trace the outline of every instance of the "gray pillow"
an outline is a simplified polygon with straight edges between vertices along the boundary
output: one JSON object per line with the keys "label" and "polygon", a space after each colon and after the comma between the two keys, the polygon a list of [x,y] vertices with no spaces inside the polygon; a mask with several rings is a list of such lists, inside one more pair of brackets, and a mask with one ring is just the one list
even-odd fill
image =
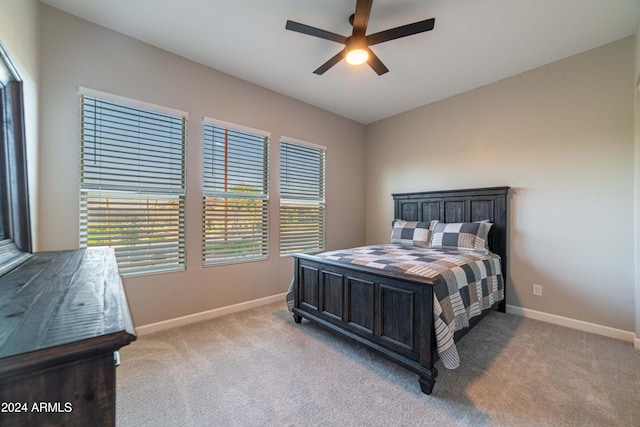
{"label": "gray pillow", "polygon": [[407,221],[397,219],[393,223],[393,229],[391,235],[391,243],[399,244],[407,246],[428,247],[431,234],[430,225],[438,221],[427,222]]}
{"label": "gray pillow", "polygon": [[432,234],[429,247],[435,249],[440,249],[453,251],[470,252],[489,253],[487,239],[492,223],[485,221],[480,222],[458,223],[436,223],[432,230]]}

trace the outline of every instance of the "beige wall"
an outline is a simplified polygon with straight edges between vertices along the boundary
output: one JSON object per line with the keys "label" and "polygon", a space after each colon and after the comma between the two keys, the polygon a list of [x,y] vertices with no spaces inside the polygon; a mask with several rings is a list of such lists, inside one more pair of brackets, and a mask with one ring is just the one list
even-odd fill
{"label": "beige wall", "polygon": [[[41,55],[37,56],[37,1],[0,0],[3,12],[0,16],[0,40],[19,63],[30,103],[30,165],[35,157],[38,58],[41,75],[41,135],[38,245],[40,250],[78,247],[78,133],[77,86],[83,86],[189,112],[187,272],[127,278],[125,283],[137,326],[284,292],[291,273],[291,259],[279,259],[277,248],[277,151],[272,151],[271,257],[269,261],[208,268],[200,268],[199,157],[202,142],[201,119],[202,115],[269,131],[275,143],[281,134],[328,146],[328,245],[330,249],[361,244],[387,242],[392,215],[391,192],[501,185],[511,185],[509,304],[625,330],[640,331],[640,303],[633,304],[640,301],[640,226],[637,219],[640,200],[640,99],[633,85],[640,73],[637,39],[629,38],[541,68],[365,127],[194,63],[41,5]],[[544,297],[532,297],[531,284],[543,284]],[[362,207],[366,205],[366,234],[362,224]]]}
{"label": "beige wall", "polygon": [[[508,304],[629,331],[636,330],[634,318],[634,135],[633,114],[634,80],[633,72],[634,38],[630,37],[534,70],[367,126],[366,191],[366,243],[388,242],[392,217],[391,193],[507,185],[512,187],[510,202]],[[532,296],[532,283],[543,285],[543,297]]]}
{"label": "beige wall", "polygon": [[[187,271],[125,278],[125,285],[134,320],[138,326],[244,302],[285,292],[292,276],[292,258],[280,258],[278,250],[278,143],[280,135],[327,146],[327,246],[330,250],[364,243],[364,126],[187,60],[41,4],[41,97],[40,228],[40,250],[77,248],[79,239],[79,187],[78,183],[79,153],[78,87],[85,87],[188,112],[187,183]],[[201,263],[201,186],[202,120],[204,116],[271,132],[271,154],[270,259],[266,261],[202,268]]]}
{"label": "beige wall", "polygon": [[0,0],[0,42],[4,47],[17,70],[23,83],[28,170],[33,244],[37,250],[37,229],[38,155],[38,64],[39,60],[38,37],[38,22],[39,2],[35,0]]}

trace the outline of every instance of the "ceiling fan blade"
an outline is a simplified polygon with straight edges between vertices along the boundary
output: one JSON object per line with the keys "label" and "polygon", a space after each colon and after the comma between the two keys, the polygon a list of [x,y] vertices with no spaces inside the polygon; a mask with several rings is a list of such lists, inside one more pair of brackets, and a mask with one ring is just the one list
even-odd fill
{"label": "ceiling fan blade", "polygon": [[327,31],[293,21],[287,20],[285,28],[289,30],[312,36],[332,41],[343,44],[345,44],[347,37]]}
{"label": "ceiling fan blade", "polygon": [[345,55],[345,49],[344,49],[323,64],[317,69],[312,73],[314,73],[318,75],[322,75],[324,73],[339,62],[341,60],[342,60]]}
{"label": "ceiling fan blade", "polygon": [[357,36],[365,36],[367,28],[371,10],[373,0],[357,0],[357,2],[353,22],[353,31],[352,35]]}
{"label": "ceiling fan blade", "polygon": [[389,70],[382,62],[371,50],[372,49],[368,49],[369,56],[367,62],[370,67],[379,75],[386,74]]}
{"label": "ceiling fan blade", "polygon": [[366,40],[369,46],[396,39],[432,30],[434,28],[435,18],[425,20],[386,30],[366,36]]}

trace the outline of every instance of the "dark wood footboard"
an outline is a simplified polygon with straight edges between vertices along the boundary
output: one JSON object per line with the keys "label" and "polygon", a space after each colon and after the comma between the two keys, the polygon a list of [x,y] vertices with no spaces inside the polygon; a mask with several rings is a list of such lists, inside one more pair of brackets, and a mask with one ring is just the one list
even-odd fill
{"label": "dark wood footboard", "polygon": [[295,305],[293,309],[295,320],[299,323],[303,317],[330,330],[364,345],[385,357],[418,374],[422,392],[431,394],[437,373],[434,364],[436,360],[433,320],[433,287],[439,281],[417,277],[413,279],[391,273],[357,266],[334,263],[329,260],[319,260],[311,255],[295,255],[295,274],[294,285]]}

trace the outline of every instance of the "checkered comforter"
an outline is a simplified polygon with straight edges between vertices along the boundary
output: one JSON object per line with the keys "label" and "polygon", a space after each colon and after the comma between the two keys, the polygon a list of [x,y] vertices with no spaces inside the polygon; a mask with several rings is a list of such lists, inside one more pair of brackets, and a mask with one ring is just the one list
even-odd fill
{"label": "checkered comforter", "polygon": [[429,278],[441,278],[441,282],[434,288],[434,319],[438,354],[446,368],[453,369],[459,367],[459,356],[453,338],[454,332],[468,326],[470,318],[480,314],[482,310],[488,308],[495,302],[504,299],[503,279],[500,267],[500,257],[494,253],[485,254],[474,252],[458,252],[402,246],[397,244],[377,245],[321,253],[316,256],[350,264],[354,264]]}

